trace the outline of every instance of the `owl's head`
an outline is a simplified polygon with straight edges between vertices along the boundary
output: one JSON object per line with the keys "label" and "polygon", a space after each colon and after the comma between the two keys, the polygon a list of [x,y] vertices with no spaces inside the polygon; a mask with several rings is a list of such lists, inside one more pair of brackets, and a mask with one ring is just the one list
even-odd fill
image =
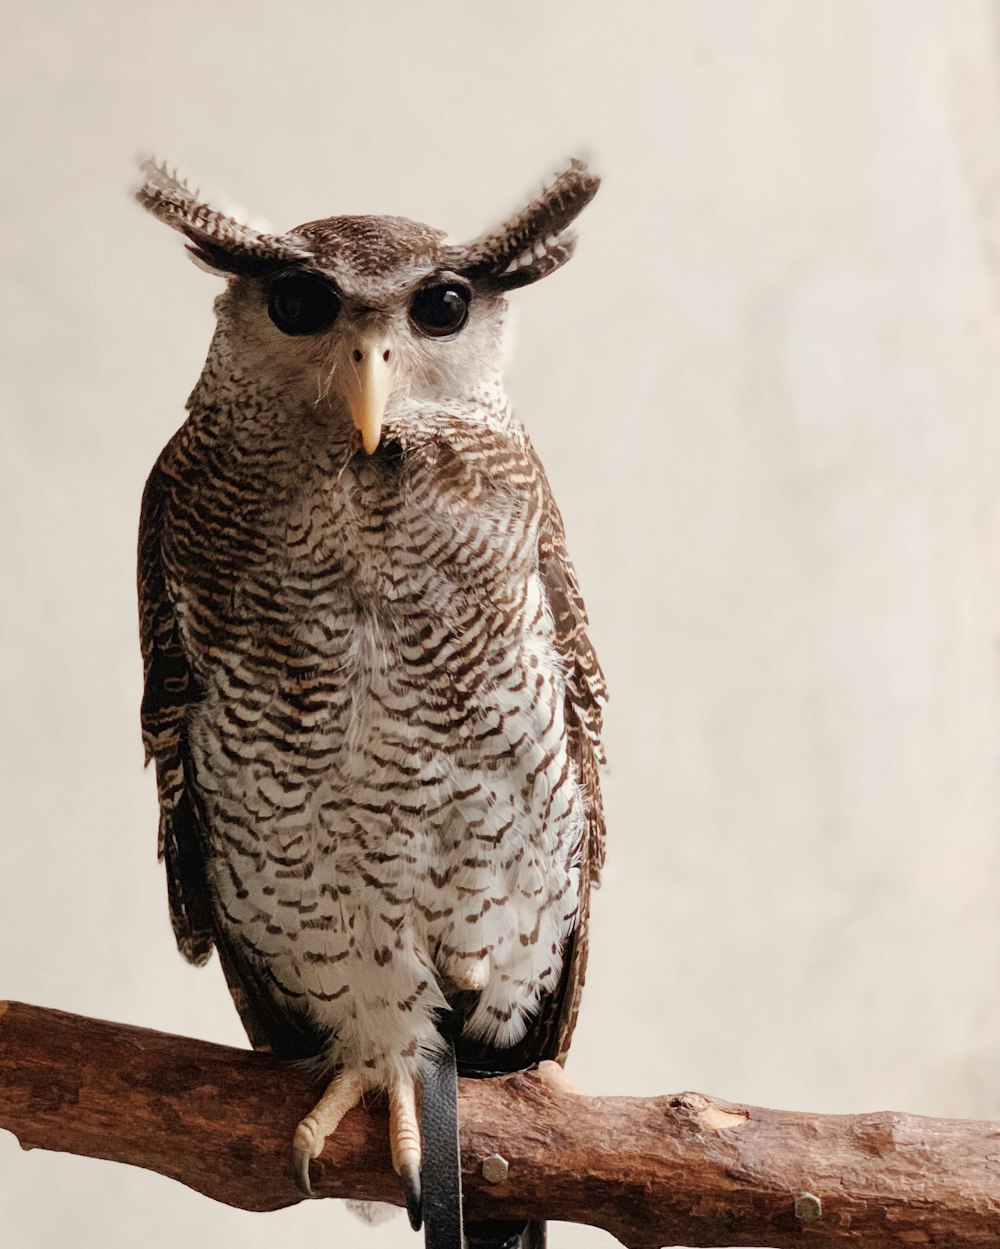
{"label": "owl's head", "polygon": [[498,228],[463,246],[450,243],[442,232],[398,217],[348,216],[317,220],[280,235],[259,231],[205,204],[183,183],[161,166],[147,161],[137,199],[154,215],[185,234],[189,252],[200,265],[228,279],[227,289],[216,305],[227,349],[244,376],[264,375],[288,390],[326,403],[353,423],[366,453],[378,448],[386,412],[398,404],[468,398],[499,369],[505,293],[555,272],[571,257],[576,242],[568,227],[597,191],[599,181],[580,161],[573,161],[540,195]]}

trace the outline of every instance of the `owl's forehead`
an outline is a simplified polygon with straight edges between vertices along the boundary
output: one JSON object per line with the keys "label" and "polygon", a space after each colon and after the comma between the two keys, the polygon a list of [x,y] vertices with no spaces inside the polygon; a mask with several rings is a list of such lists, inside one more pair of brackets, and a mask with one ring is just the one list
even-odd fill
{"label": "owl's forehead", "polygon": [[311,222],[297,228],[293,234],[306,239],[311,246],[317,265],[336,271],[348,270],[361,279],[400,279],[433,268],[438,262],[444,232],[404,218],[386,216],[337,216]]}

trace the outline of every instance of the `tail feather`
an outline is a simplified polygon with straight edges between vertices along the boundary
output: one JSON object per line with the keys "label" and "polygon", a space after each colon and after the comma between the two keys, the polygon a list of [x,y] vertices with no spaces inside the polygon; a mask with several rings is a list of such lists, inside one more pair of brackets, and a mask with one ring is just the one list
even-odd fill
{"label": "tail feather", "polygon": [[492,1221],[468,1224],[465,1230],[467,1249],[545,1249],[546,1239],[546,1224],[542,1222],[504,1221]]}
{"label": "tail feather", "polygon": [[429,1062],[421,1083],[421,1134],[423,1147],[422,1184],[422,1210],[426,1249],[546,1249],[546,1223],[521,1219],[481,1221],[463,1225],[462,1204],[461,1162],[458,1137],[457,1096],[458,1065],[456,1059],[455,1033],[461,1030],[461,1016],[446,1016],[438,1023],[444,1042],[441,1052]]}

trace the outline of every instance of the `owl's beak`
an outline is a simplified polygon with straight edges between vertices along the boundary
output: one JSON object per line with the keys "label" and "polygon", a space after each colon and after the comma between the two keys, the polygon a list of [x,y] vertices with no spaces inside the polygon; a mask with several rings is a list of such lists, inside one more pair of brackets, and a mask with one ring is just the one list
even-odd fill
{"label": "owl's beak", "polygon": [[357,340],[350,357],[354,375],[349,384],[347,397],[353,421],[360,434],[365,452],[370,455],[376,450],[380,442],[384,413],[391,389],[392,373],[390,363],[390,348],[388,342],[380,336],[366,336]]}

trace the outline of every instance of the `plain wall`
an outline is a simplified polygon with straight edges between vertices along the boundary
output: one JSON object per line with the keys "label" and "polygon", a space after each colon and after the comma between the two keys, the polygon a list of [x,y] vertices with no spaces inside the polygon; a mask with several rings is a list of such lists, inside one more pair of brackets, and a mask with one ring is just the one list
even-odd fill
{"label": "plain wall", "polygon": [[[566,271],[521,294],[509,388],[546,464],[566,521],[608,681],[608,871],[595,905],[591,975],[569,1071],[594,1092],[652,1094],[691,1088],[770,1106],[832,1112],[886,1109],[1000,1119],[1000,687],[997,663],[1000,574],[1000,6],[980,0],[670,0],[636,3],[329,3],[17,3],[4,20],[0,379],[0,995],[225,1042],[245,1043],[217,965],[195,972],[174,951],[155,846],[156,787],[142,766],[133,553],[140,493],[149,466],[178,423],[207,349],[218,282],[187,264],[179,238],[130,203],[136,153],[152,150],[279,228],[335,212],[397,212],[468,237],[503,218],[568,154],[588,155],[606,183],[579,223],[579,252]],[[265,1216],[238,1214],[144,1171],[19,1148],[0,1134],[0,1240],[6,1249],[269,1248],[276,1244],[418,1245],[402,1218],[368,1233],[332,1201]],[[555,1228],[553,1246],[606,1246],[603,1233]]]}

